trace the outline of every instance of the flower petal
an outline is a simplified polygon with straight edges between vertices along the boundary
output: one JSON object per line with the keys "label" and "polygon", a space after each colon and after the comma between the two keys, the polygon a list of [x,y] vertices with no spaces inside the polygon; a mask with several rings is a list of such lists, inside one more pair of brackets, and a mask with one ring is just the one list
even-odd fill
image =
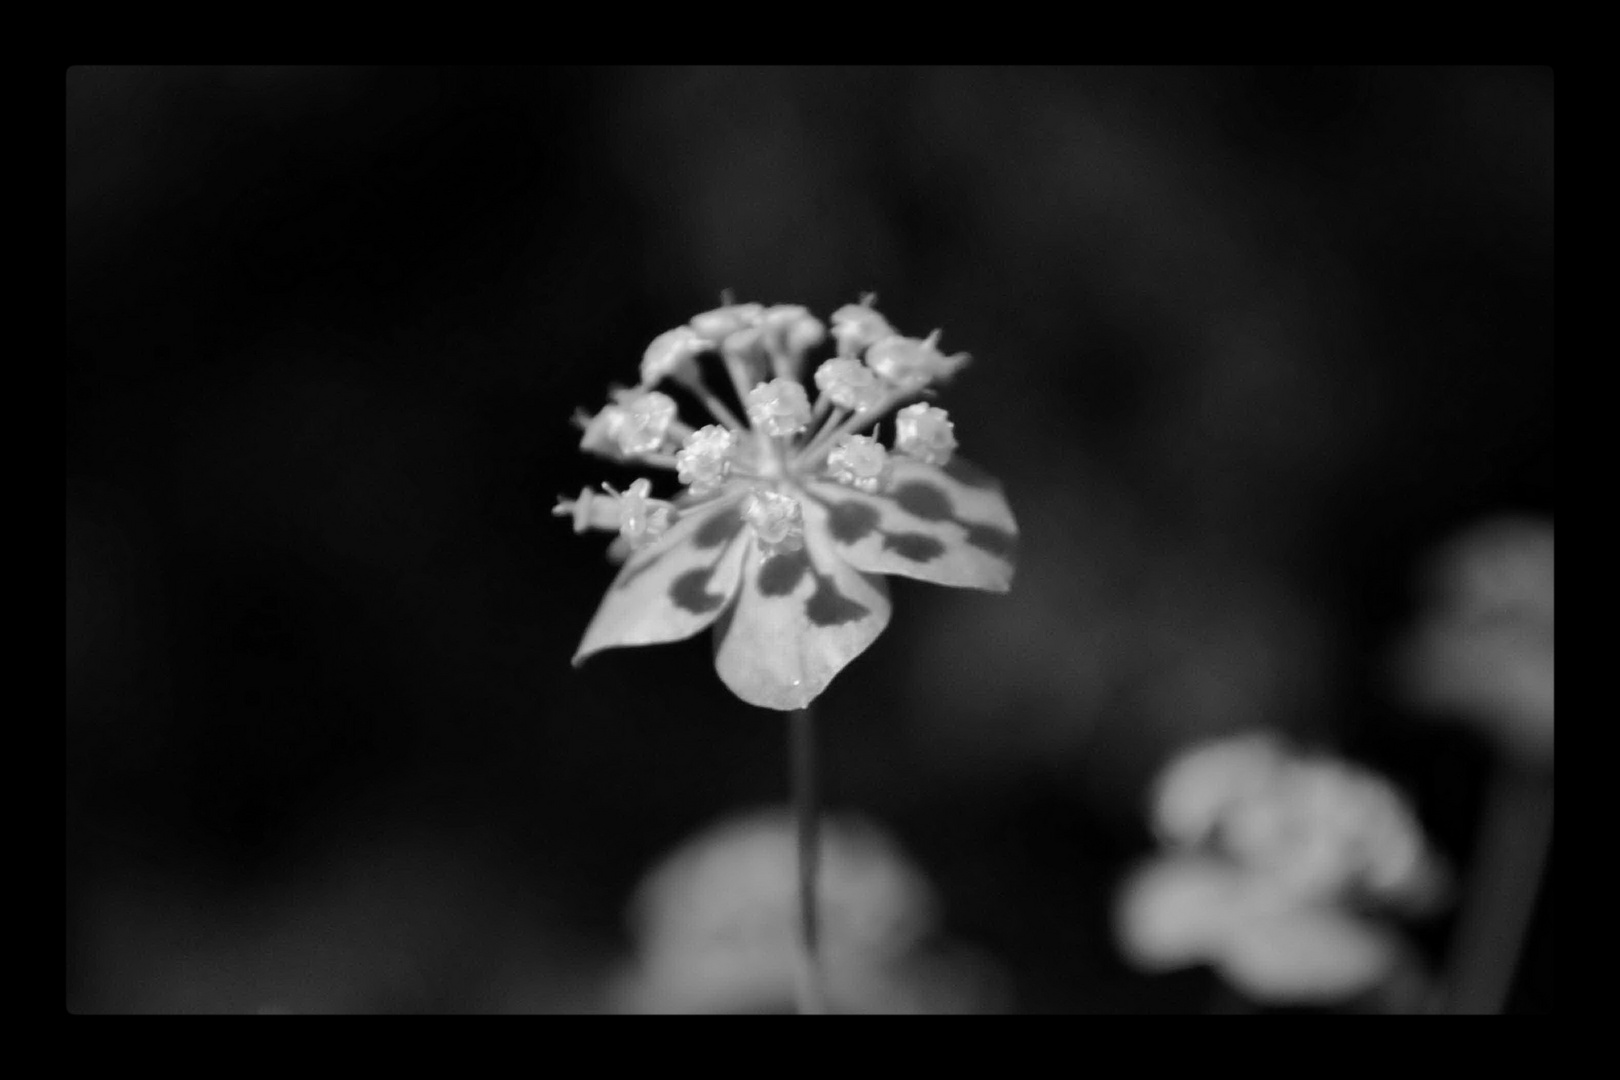
{"label": "flower petal", "polygon": [[814,501],[805,500],[805,547],[799,552],[765,556],[757,542],[748,542],[738,600],[716,629],[716,669],[723,681],[743,700],[760,707],[784,710],[802,708],[819,695],[843,667],[866,649],[888,624],[891,608],[884,580],[861,573],[840,558],[827,532],[826,510]]}
{"label": "flower petal", "polygon": [[630,554],[587,629],[572,662],[577,666],[589,656],[606,648],[663,643],[688,638],[713,623],[736,593],[746,542],[737,498],[721,498],[686,511],[654,544]]}
{"label": "flower petal", "polygon": [[1260,912],[1236,922],[1220,949],[1214,966],[1228,982],[1255,1000],[1291,1004],[1329,1004],[1370,991],[1393,974],[1401,958],[1402,944],[1393,933],[1378,924],[1341,909],[1325,906],[1305,906]]}
{"label": "flower petal", "polygon": [[1335,1002],[1369,990],[1391,974],[1400,957],[1401,943],[1390,931],[1343,908],[1307,901],[1272,879],[1202,855],[1164,856],[1136,868],[1121,891],[1114,919],[1122,952],[1139,969],[1157,973],[1208,962],[1233,986],[1256,1001],[1294,1004]]}
{"label": "flower petal", "polygon": [[881,494],[869,494],[825,480],[808,484],[812,498],[825,506],[829,531],[840,555],[860,571],[907,576],[937,584],[1006,592],[1012,587],[1019,529],[996,480],[957,457],[942,468],[897,455],[892,461],[891,483]]}
{"label": "flower petal", "polygon": [[1133,965],[1148,972],[1163,972],[1210,960],[1236,920],[1243,901],[1244,879],[1235,868],[1201,855],[1158,857],[1135,868],[1119,891],[1115,913],[1115,927],[1121,951]]}

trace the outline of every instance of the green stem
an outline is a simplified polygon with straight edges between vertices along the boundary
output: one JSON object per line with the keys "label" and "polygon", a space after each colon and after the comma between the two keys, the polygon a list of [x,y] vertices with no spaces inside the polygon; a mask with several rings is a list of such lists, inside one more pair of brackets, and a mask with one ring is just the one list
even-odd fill
{"label": "green stem", "polygon": [[1451,953],[1453,960],[1446,1011],[1462,1015],[1498,1014],[1504,1009],[1537,897],[1553,826],[1553,783],[1550,774],[1503,759],[1496,765],[1482,825],[1479,850]]}
{"label": "green stem", "polygon": [[792,712],[789,720],[792,794],[797,837],[799,929],[799,961],[795,987],[798,1012],[805,1015],[823,1014],[827,1011],[819,955],[819,923],[817,898],[817,882],[821,849],[819,841],[819,814],[812,710],[807,707]]}

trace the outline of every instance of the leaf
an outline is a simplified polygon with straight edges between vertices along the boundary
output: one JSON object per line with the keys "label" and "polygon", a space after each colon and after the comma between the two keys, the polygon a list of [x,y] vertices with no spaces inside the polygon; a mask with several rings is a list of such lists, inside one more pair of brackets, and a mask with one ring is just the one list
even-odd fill
{"label": "leaf", "polygon": [[653,545],[631,553],[598,608],[573,659],[575,666],[602,649],[670,642],[685,639],[712,625],[736,594],[746,543],[737,498],[721,498],[686,511]]}
{"label": "leaf", "polygon": [[895,574],[943,585],[1005,592],[1010,589],[1015,569],[1018,528],[997,481],[959,458],[942,468],[898,456],[892,462],[891,483],[882,494],[870,494],[829,481],[814,481],[807,486],[813,499],[825,507],[829,531],[837,550],[852,566],[869,573]]}
{"label": "leaf", "polygon": [[799,552],[765,557],[756,541],[747,541],[738,599],[716,630],[716,669],[723,681],[743,700],[757,706],[786,711],[805,707],[827,687],[833,677],[873,642],[887,624],[892,610],[884,580],[857,571],[840,557],[827,532],[826,511],[818,503],[805,500],[805,547]]}

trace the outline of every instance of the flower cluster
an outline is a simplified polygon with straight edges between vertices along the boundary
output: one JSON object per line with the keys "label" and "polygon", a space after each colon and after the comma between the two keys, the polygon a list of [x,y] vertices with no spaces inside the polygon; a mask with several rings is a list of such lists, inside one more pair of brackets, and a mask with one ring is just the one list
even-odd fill
{"label": "flower cluster", "polygon": [[1441,898],[1445,877],[1407,804],[1384,779],[1335,759],[1294,756],[1270,737],[1254,735],[1209,743],[1180,756],[1162,775],[1155,789],[1153,821],[1166,850],[1136,870],[1122,891],[1118,915],[1121,943],[1128,957],[1142,969],[1165,970],[1197,963],[1210,963],[1230,982],[1256,999],[1288,1002],[1338,1000],[1372,989],[1395,972],[1402,950],[1398,937],[1363,914],[1373,908],[1425,911]]}
{"label": "flower cluster", "polygon": [[[813,401],[802,377],[810,353],[830,336],[825,325],[800,305],[725,304],[655,338],[643,356],[638,387],[617,389],[600,411],[578,415],[582,449],[617,462],[669,470],[683,489],[666,500],[655,498],[643,477],[622,494],[610,488],[559,501],[556,514],[572,518],[577,532],[591,527],[619,533],[611,550],[625,562],[578,647],[575,664],[603,649],[680,640],[716,626],[716,671],[739,698],[782,711],[805,706],[883,631],[891,613],[884,575],[896,574],[945,585],[1005,592],[1011,586],[1018,527],[996,481],[958,457],[954,427],[946,411],[922,399],[963,367],[969,358],[939,351],[939,330],[922,339],[901,336],[866,298],[832,313],[830,334],[836,353],[815,368]],[[706,409],[709,421],[695,428],[681,420],[674,392]],[[892,445],[866,432],[897,408]],[[705,366],[725,376],[718,392],[706,377]]]}

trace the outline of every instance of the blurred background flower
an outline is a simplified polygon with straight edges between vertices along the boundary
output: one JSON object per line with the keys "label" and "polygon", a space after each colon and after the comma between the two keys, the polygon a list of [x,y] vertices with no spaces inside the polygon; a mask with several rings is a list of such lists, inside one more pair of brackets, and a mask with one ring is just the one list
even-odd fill
{"label": "blurred background flower", "polygon": [[1428,562],[1423,583],[1427,601],[1415,627],[1401,644],[1396,663],[1402,691],[1423,711],[1476,726],[1514,754],[1550,765],[1554,751],[1554,612],[1553,529],[1550,522],[1523,518],[1497,518],[1478,523],[1444,545]]}
{"label": "blurred background flower", "polygon": [[[638,958],[616,978],[611,996],[619,1011],[640,1013],[793,1012],[799,956],[795,825],[784,809],[738,817],[706,829],[654,868],[636,891],[631,915]],[[1001,1012],[1004,979],[987,957],[932,939],[939,929],[939,898],[918,868],[903,855],[890,837],[859,816],[835,815],[823,821],[819,897],[821,957],[831,1011],[851,1013]]]}
{"label": "blurred background flower", "polygon": [[1152,817],[1167,849],[1138,867],[1123,883],[1116,917],[1122,950],[1133,964],[1149,972],[1208,963],[1233,986],[1258,1002],[1290,1004],[1340,1003],[1408,975],[1412,951],[1378,913],[1430,913],[1447,894],[1446,876],[1405,801],[1384,779],[1338,760],[1297,757],[1264,734],[1251,734],[1192,748],[1171,762],[1157,785]]}

